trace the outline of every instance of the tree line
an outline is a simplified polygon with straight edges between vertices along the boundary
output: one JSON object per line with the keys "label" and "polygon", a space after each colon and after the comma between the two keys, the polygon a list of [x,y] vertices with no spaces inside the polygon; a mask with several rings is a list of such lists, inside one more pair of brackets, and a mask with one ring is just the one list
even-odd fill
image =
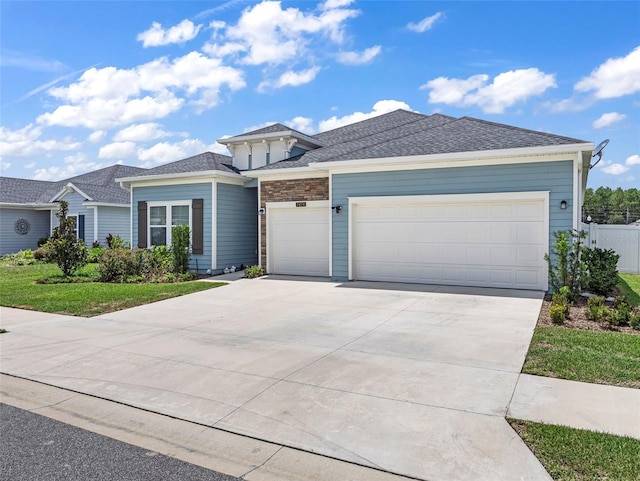
{"label": "tree line", "polygon": [[608,187],[599,187],[596,189],[590,188],[586,189],[584,200],[582,218],[583,222],[589,222],[588,216],[590,221],[600,224],[629,224],[634,222],[640,220],[640,190],[635,188],[626,189],[618,188],[614,190]]}

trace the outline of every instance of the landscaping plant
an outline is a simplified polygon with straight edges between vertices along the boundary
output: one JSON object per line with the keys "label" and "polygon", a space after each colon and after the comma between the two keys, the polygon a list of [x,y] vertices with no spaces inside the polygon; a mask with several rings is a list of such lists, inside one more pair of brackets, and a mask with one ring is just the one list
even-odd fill
{"label": "landscaping plant", "polygon": [[68,203],[65,201],[60,201],[60,210],[55,214],[59,221],[59,225],[53,229],[53,233],[48,243],[49,258],[57,264],[65,276],[69,276],[77,270],[87,264],[87,248],[83,241],[77,237],[75,229],[75,219],[68,216]]}
{"label": "landscaping plant", "polygon": [[591,249],[585,249],[583,254],[588,273],[588,279],[586,287],[591,293],[603,296],[609,296],[613,293],[618,281],[617,263],[620,257],[611,249],[603,249],[595,247]]}
{"label": "landscaping plant", "polygon": [[586,237],[586,233],[579,231],[575,231],[566,230],[564,231],[555,231],[553,234],[555,240],[552,249],[552,256],[545,254],[544,258],[548,264],[550,284],[553,292],[559,292],[562,287],[566,286],[573,297],[579,294],[587,280],[587,269],[582,257],[583,253],[586,249],[583,244],[582,240]]}
{"label": "landscaping plant", "polygon": [[185,274],[188,272],[190,257],[190,231],[189,226],[184,225],[172,227],[172,243],[171,250],[173,262],[174,273],[178,275]]}
{"label": "landscaping plant", "polygon": [[249,279],[263,276],[265,273],[264,269],[259,265],[256,265],[245,268],[245,278],[249,278]]}

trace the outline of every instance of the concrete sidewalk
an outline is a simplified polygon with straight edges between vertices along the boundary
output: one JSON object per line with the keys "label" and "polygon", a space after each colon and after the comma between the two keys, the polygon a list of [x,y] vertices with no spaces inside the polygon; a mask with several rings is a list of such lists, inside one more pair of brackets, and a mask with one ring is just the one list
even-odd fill
{"label": "concrete sidewalk", "polygon": [[[538,378],[519,374],[541,304],[541,294],[514,291],[354,283],[342,285],[326,281],[267,278],[254,281],[240,279],[224,287],[88,319],[0,308],[0,325],[13,332],[2,335],[1,371],[269,442],[420,479],[439,480],[551,479],[504,419],[504,415],[567,425],[582,417],[589,418],[591,429],[618,433],[621,423],[608,417],[576,413],[576,403],[568,405],[551,420],[538,419],[539,413],[551,413],[567,395],[531,396],[527,388],[535,392]],[[553,380],[548,393],[575,392],[572,382]],[[624,390],[627,396],[621,404],[630,408],[640,391]],[[608,414],[624,416],[624,411],[615,407]],[[615,399],[616,388],[605,391]]]}

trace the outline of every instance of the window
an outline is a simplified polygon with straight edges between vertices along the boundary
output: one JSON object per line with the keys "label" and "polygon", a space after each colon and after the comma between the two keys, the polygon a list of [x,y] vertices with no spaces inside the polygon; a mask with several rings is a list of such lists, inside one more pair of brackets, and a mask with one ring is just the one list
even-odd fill
{"label": "window", "polygon": [[149,218],[149,246],[165,245],[170,246],[172,241],[171,237],[172,227],[183,225],[191,226],[191,201],[164,204],[149,204],[148,214]]}

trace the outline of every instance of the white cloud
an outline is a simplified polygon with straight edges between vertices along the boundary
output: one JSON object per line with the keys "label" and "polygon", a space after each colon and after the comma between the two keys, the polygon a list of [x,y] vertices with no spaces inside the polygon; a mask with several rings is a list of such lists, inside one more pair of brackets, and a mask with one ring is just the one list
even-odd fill
{"label": "white cloud", "polygon": [[102,146],[99,150],[98,157],[102,159],[124,158],[132,156],[135,152],[136,143],[129,141],[125,141],[123,142],[115,142]]}
{"label": "white cloud", "polygon": [[432,28],[434,23],[445,15],[441,11],[431,16],[425,18],[417,23],[409,23],[407,26],[408,29],[418,33],[422,33]]}
{"label": "white cloud", "polygon": [[[342,43],[344,38],[344,28],[346,20],[357,16],[361,13],[357,10],[342,8],[352,3],[345,1],[330,1],[320,5],[319,13],[304,12],[296,8],[283,9],[280,1],[265,0],[258,4],[247,8],[246,7],[236,25],[226,25],[224,36],[226,44],[215,44],[205,47],[205,51],[212,54],[244,53],[239,62],[250,65],[270,64],[275,65],[290,63],[292,59],[302,58],[307,50],[309,43],[318,38],[326,37],[336,44]],[[217,23],[215,35],[216,38],[223,26]]]}
{"label": "white cloud", "polygon": [[592,72],[589,76],[582,79],[574,86],[575,90],[581,92],[594,92],[594,96],[598,99],[616,98],[637,92],[640,92],[640,45],[624,57],[610,58]]}
{"label": "white cloud", "polygon": [[381,50],[381,46],[377,45],[378,46],[371,47],[361,52],[342,52],[338,53],[337,58],[338,62],[349,65],[358,65],[365,64],[369,62],[379,54]]}
{"label": "white cloud", "polygon": [[158,143],[147,149],[138,149],[137,154],[138,159],[143,163],[143,167],[153,167],[165,163],[175,161],[195,155],[208,151],[215,152],[228,155],[228,149],[224,146],[216,142],[208,145],[198,139],[187,139],[183,141],[174,143],[166,142]]}
{"label": "white cloud", "polygon": [[201,110],[217,105],[221,89],[225,87],[235,91],[246,86],[242,71],[221,64],[221,60],[207,57],[198,52],[192,52],[171,61],[165,56],[131,69],[121,69],[110,67],[100,69],[92,68],[84,72],[78,81],[66,87],[58,87],[48,90],[52,96],[67,103],[38,117],[38,122],[45,125],[80,126],[97,129],[111,128],[129,123],[160,119],[182,108],[186,102],[196,106]]}
{"label": "white cloud", "polygon": [[27,70],[41,72],[58,72],[66,69],[67,67],[61,61],[50,59],[46,59],[30,53],[12,50],[13,49],[2,48],[0,56],[0,66],[5,67],[15,67]]}
{"label": "white cloud", "polygon": [[59,180],[71,177],[94,170],[106,167],[105,164],[90,161],[84,153],[80,152],[79,153],[64,157],[64,166],[54,166],[46,168],[39,168],[35,170],[33,179],[38,180]]}
{"label": "white cloud", "polygon": [[535,68],[508,71],[497,75],[491,84],[486,84],[490,76],[483,74],[475,75],[466,79],[453,79],[442,77],[431,80],[419,88],[424,89],[430,89],[429,98],[429,103],[443,103],[451,105],[464,106],[476,105],[482,108],[485,113],[503,113],[506,108],[525,101],[529,98],[543,93],[550,88],[556,87],[554,74],[547,74]]}
{"label": "white cloud", "polygon": [[46,154],[53,152],[78,150],[83,145],[69,137],[58,139],[41,140],[42,130],[39,126],[29,124],[23,128],[18,130],[10,130],[4,127],[0,126],[0,152],[2,156],[0,159],[6,157],[19,157],[23,158]]}
{"label": "white cloud", "polygon": [[298,116],[294,118],[285,122],[285,124],[294,129],[306,134],[311,134],[316,133],[313,124],[313,119],[308,117]]}
{"label": "white cloud", "polygon": [[611,113],[606,113],[593,122],[592,126],[597,129],[607,127],[611,125],[619,122],[627,118],[627,115],[614,112],[609,112]]}
{"label": "white cloud", "polygon": [[196,37],[203,25],[196,25],[187,18],[178,24],[167,29],[163,29],[161,24],[157,22],[153,22],[151,28],[137,35],[137,40],[142,42],[144,47],[162,46],[172,44],[183,44],[191,40]]}
{"label": "white cloud", "polygon": [[312,67],[302,71],[294,72],[296,71],[288,71],[283,73],[279,78],[274,81],[267,80],[260,83],[258,87],[258,92],[263,92],[270,88],[281,88],[289,86],[295,87],[309,83],[316,77],[320,70],[320,67]]}
{"label": "white cloud", "polygon": [[320,5],[320,9],[323,10],[329,10],[344,7],[354,3],[355,0],[326,0],[325,2]]}
{"label": "white cloud", "polygon": [[12,164],[8,162],[2,161],[0,161],[0,172],[3,171],[8,170],[11,166]]}
{"label": "white cloud", "polygon": [[605,173],[611,175],[620,175],[628,171],[629,167],[623,165],[618,163],[613,163],[602,168],[601,170]]}
{"label": "white cloud", "polygon": [[636,154],[634,154],[626,159],[625,163],[627,166],[631,166],[640,165],[640,155]]}
{"label": "white cloud", "polygon": [[170,132],[164,131],[161,124],[156,123],[143,123],[129,126],[117,132],[112,139],[115,141],[123,141],[144,142],[174,135]]}
{"label": "white cloud", "polygon": [[102,130],[98,130],[93,132],[88,136],[87,140],[93,143],[97,143],[101,141],[105,138],[107,132]]}
{"label": "white cloud", "polygon": [[319,122],[319,131],[321,132],[334,129],[346,125],[364,120],[393,111],[399,109],[412,110],[409,105],[404,102],[395,100],[381,100],[374,104],[372,111],[367,113],[357,112],[339,118],[335,116]]}

